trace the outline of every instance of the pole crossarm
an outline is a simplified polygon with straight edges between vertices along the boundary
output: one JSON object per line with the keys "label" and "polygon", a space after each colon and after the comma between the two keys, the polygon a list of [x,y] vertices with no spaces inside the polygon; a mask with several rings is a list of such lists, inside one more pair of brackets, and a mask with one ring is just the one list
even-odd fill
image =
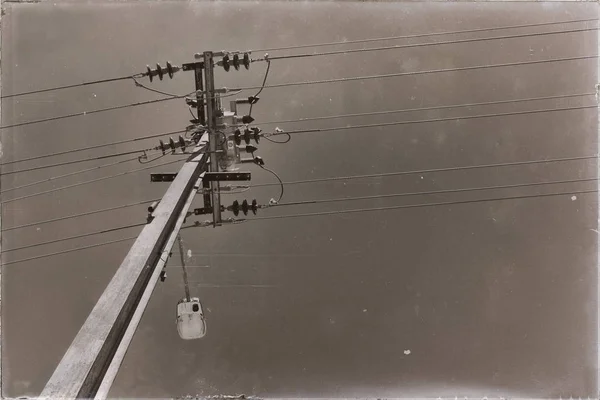
{"label": "pole crossarm", "polygon": [[195,186],[201,174],[207,171],[209,160],[209,154],[197,152],[207,141],[206,133],[195,150],[197,153],[188,159],[181,169],[154,211],[152,221],[145,226],[63,357],[39,398],[55,399],[94,398],[122,340],[144,293],[150,284],[155,285],[156,281],[150,279],[171,236],[190,196],[196,190]]}

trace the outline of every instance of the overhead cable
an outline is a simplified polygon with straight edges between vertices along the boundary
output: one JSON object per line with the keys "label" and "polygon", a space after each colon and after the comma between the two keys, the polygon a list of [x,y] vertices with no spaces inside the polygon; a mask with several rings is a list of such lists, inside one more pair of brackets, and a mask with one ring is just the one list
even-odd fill
{"label": "overhead cable", "polygon": [[26,184],[18,186],[12,187],[6,189],[0,190],[0,194],[3,194],[7,192],[21,189],[32,186],[36,186],[44,183],[67,177],[76,175],[95,170],[101,169],[134,161],[138,159],[138,156],[128,159],[106,164],[101,165],[76,171],[61,175],[55,176]]}
{"label": "overhead cable", "polygon": [[[488,164],[443,168],[419,170],[401,171],[364,175],[344,176],[296,181],[283,182],[283,185],[289,185],[315,183],[331,181],[362,179],[415,174],[422,174],[434,172],[443,172],[474,169],[485,168],[514,166],[538,164],[548,164],[558,162],[574,161],[581,160],[595,160],[599,157],[596,154],[589,156],[582,156],[563,158],[532,160],[504,163]],[[49,219],[25,224],[2,229],[3,232],[6,231],[40,225],[53,222],[115,210],[143,204],[152,203],[161,199],[150,199],[137,202],[96,210]],[[252,187],[259,187],[281,185],[281,182],[275,183],[257,184]],[[239,192],[241,193],[251,188],[250,186]],[[232,194],[234,193],[225,191],[221,194]]]}
{"label": "overhead cable", "polygon": [[[409,76],[449,72],[464,71],[481,69],[498,68],[517,66],[542,64],[568,61],[572,61],[592,59],[596,59],[598,55],[590,55],[586,56],[580,56],[540,60],[526,61],[506,63],[496,64],[489,64],[463,67],[447,68],[442,69],[418,71],[394,73],[353,77],[341,78],[336,78],[321,80],[290,82],[277,84],[265,85],[264,89],[288,87],[345,82],[389,78],[394,77]],[[255,90],[260,88],[260,86],[251,86],[247,87],[241,87],[227,90],[231,91],[248,90]]]}
{"label": "overhead cable", "polygon": [[68,165],[91,161],[96,161],[111,158],[119,157],[127,155],[144,153],[146,151],[153,150],[151,149],[138,149],[136,150],[127,151],[100,156],[86,158],[67,161],[52,164],[26,168],[10,171],[2,171],[2,175],[8,175],[27,172],[55,167]]}
{"label": "overhead cable", "polygon": [[[551,193],[493,198],[471,200],[451,201],[431,203],[423,203],[383,207],[342,210],[297,214],[292,214],[258,217],[247,219],[239,219],[231,222],[243,222],[282,219],[304,217],[323,216],[369,212],[386,211],[402,209],[406,209],[428,207],[435,207],[457,205],[480,203],[514,200],[537,198],[543,198],[567,195],[573,196],[579,194],[597,193],[597,190],[579,190],[577,191],[570,191],[555,193]],[[195,224],[181,229],[196,227]]]}
{"label": "overhead cable", "polygon": [[[594,155],[557,158],[552,158],[533,160],[518,161],[512,162],[496,163],[473,165],[466,166],[446,167],[414,170],[358,175],[342,176],[292,181],[283,182],[284,185],[291,185],[315,183],[359,179],[364,179],[385,177],[418,174],[457,171],[465,170],[515,166],[528,165],[551,163],[572,161],[585,160],[597,160],[599,155]],[[275,183],[253,184],[252,187],[262,187],[280,185],[280,182]]]}
{"label": "overhead cable", "polygon": [[444,109],[494,105],[525,102],[558,99],[591,96],[596,96],[596,92],[586,92],[588,93],[570,94],[534,97],[517,99],[512,99],[473,103],[468,103],[448,105],[411,108],[400,109],[347,114],[303,118],[260,122],[256,123],[260,125],[265,125],[287,123],[295,123],[342,118],[372,116],[410,112],[439,110]]}
{"label": "overhead cable", "polygon": [[[315,213],[295,214],[276,216],[260,217],[244,220],[242,222],[251,221],[304,217],[333,215],[337,214],[358,213],[362,212],[383,211],[395,209],[443,206],[487,202],[549,197],[554,196],[570,195],[590,193],[596,193],[598,190],[581,190],[577,191],[554,193],[496,198],[483,199],[432,203],[427,203],[385,207],[362,209],[343,210]],[[136,239],[137,235],[129,237],[70,249],[57,252],[40,255],[32,257],[4,262],[3,265],[19,263],[73,252]],[[196,225],[190,225],[181,228],[185,229],[197,227]]]}
{"label": "overhead cable", "polygon": [[487,114],[463,116],[419,120],[397,121],[384,123],[380,123],[356,125],[350,125],[327,128],[318,128],[291,130],[279,132],[275,132],[264,134],[265,137],[282,135],[287,134],[310,133],[316,133],[345,130],[381,127],[414,124],[465,120],[474,119],[523,115],[542,113],[546,113],[562,111],[567,111],[587,109],[598,109],[598,105],[591,105],[589,106],[581,106],[560,108],[531,110],[500,113]]}
{"label": "overhead cable", "polygon": [[[17,127],[53,121],[77,117],[89,115],[99,113],[140,106],[158,103],[173,100],[178,98],[175,97],[169,97],[165,98],[139,102],[116,106],[109,107],[98,109],[74,113],[63,115],[16,123],[0,126],[0,129],[4,129]],[[184,95],[179,98],[185,97]]]}
{"label": "overhead cable", "polygon": [[49,257],[59,255],[75,252],[87,249],[94,248],[122,242],[137,239],[138,235],[128,237],[100,243],[84,246],[74,248],[40,255],[26,258],[9,261],[3,262],[3,266],[35,260]]}
{"label": "overhead cable", "polygon": [[65,241],[71,240],[113,232],[133,228],[135,228],[147,225],[147,223],[137,223],[123,226],[100,230],[72,236],[68,237],[60,238],[28,245],[25,245],[7,249],[3,249],[3,252],[9,252],[27,249],[40,246],[57,243]]}
{"label": "overhead cable", "polygon": [[588,18],[590,19],[572,20],[550,22],[513,25],[472,29],[466,30],[451,31],[428,33],[415,34],[396,36],[374,38],[366,39],[350,40],[322,43],[317,43],[302,45],[253,49],[251,52],[279,51],[315,47],[320,47],[340,45],[346,45],[382,41],[408,39],[435,36],[444,36],[456,34],[471,33],[499,30],[505,30],[521,28],[546,26],[564,24],[590,22],[597,22],[598,18]]}
{"label": "overhead cable", "polygon": [[[587,28],[583,29],[577,29],[562,31],[541,32],[522,34],[509,35],[493,37],[477,38],[461,39],[428,43],[419,43],[368,48],[343,50],[313,53],[307,53],[278,56],[272,56],[267,60],[274,61],[288,59],[293,59],[314,57],[357,53],[414,48],[443,45],[457,44],[497,40],[501,40],[552,35],[560,34],[586,32],[589,31],[597,31],[599,28]],[[252,61],[266,61],[263,57]]]}
{"label": "overhead cable", "polygon": [[6,94],[1,96],[2,99],[27,95],[47,92],[66,89],[86,86],[106,83],[127,80],[137,77],[141,77],[145,74],[137,74],[135,75],[131,75],[114,78],[104,79],[92,81],[85,82],[76,84],[72,84],[43,89],[34,90],[11,94]]}
{"label": "overhead cable", "polygon": [[4,204],[25,199],[59,191],[68,189],[88,184],[131,174],[147,170],[154,168],[172,164],[177,163],[181,161],[179,158],[178,160],[170,161],[158,164],[151,165],[146,167],[135,169],[116,174],[106,176],[73,184],[35,193],[1,201],[0,204]]}
{"label": "overhead cable", "polygon": [[58,217],[53,218],[45,220],[28,223],[9,227],[7,228],[3,228],[2,232],[14,230],[28,227],[37,226],[41,225],[65,220],[75,218],[92,215],[105,212],[117,210],[140,205],[145,204],[152,203],[156,201],[160,201],[160,198],[154,199],[140,201],[101,209]]}
{"label": "overhead cable", "polygon": [[378,195],[361,196],[341,198],[320,199],[270,204],[260,208],[266,208],[286,206],[292,206],[314,204],[332,203],[349,201],[370,200],[401,197],[425,195],[431,195],[466,192],[475,191],[504,189],[526,187],[572,183],[576,183],[597,181],[599,178],[579,178],[581,179],[560,180],[556,181],[536,182],[480,187],[476,187],[453,189],[444,189],[432,191],[408,192]]}
{"label": "overhead cable", "polygon": [[[88,146],[46,154],[24,158],[0,163],[0,167],[16,163],[29,161],[51,157],[59,155],[69,154],[77,152],[84,151],[106,147],[109,147],[115,145],[129,143],[165,136],[183,133],[187,130],[177,130],[175,131],[167,132],[126,139],[111,142],[102,144]],[[142,152],[143,150],[138,151]]]}

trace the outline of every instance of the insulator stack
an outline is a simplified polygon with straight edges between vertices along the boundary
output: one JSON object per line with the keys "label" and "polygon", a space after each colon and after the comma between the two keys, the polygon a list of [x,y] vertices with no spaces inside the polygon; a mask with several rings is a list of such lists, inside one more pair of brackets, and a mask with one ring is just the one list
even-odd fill
{"label": "insulator stack", "polygon": [[240,59],[240,53],[234,53],[231,57],[230,54],[225,54],[220,62],[217,63],[217,65],[221,65],[227,73],[233,64],[234,70],[239,70],[242,64],[248,70],[251,62],[249,53],[243,53]]}
{"label": "insulator stack", "polygon": [[169,62],[166,63],[166,68],[161,67],[160,64],[156,64],[156,69],[152,69],[147,65],[147,72],[144,74],[149,77],[151,83],[154,77],[158,76],[161,81],[166,74],[169,78],[173,78],[173,75],[181,69],[179,66],[174,66]]}
{"label": "insulator stack", "polygon": [[177,148],[181,148],[183,153],[186,148],[192,142],[184,139],[180,134],[177,141],[177,143],[173,138],[169,138],[168,144],[164,144],[163,140],[159,140],[159,146],[156,147],[155,150],[161,150],[164,156],[169,150],[174,154]]}
{"label": "insulator stack", "polygon": [[232,205],[227,207],[227,210],[233,212],[235,216],[238,216],[241,210],[244,214],[244,215],[248,215],[248,211],[252,211],[255,216],[259,207],[255,198],[250,204],[246,199],[240,205],[239,201],[235,200]]}
{"label": "insulator stack", "polygon": [[259,128],[253,127],[251,128],[245,128],[243,134],[238,128],[234,132],[234,140],[237,145],[241,144],[242,138],[246,144],[250,144],[252,138],[257,144],[259,143],[262,130]]}

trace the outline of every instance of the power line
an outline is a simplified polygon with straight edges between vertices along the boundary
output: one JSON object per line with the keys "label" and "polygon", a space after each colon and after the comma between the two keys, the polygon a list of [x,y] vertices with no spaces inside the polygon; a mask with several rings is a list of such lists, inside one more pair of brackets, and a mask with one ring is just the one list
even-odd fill
{"label": "power line", "polygon": [[[401,209],[455,205],[479,203],[534,198],[540,198],[565,195],[570,195],[592,193],[597,193],[597,190],[582,190],[576,191],[543,194],[516,196],[471,200],[454,201],[431,203],[424,203],[405,205],[383,207],[342,210],[297,214],[292,214],[276,216],[258,217],[250,219],[241,219],[235,220],[232,222],[243,222],[278,219],[293,218],[302,217],[321,216],[379,211],[385,211]],[[193,225],[184,228],[197,227]]]}
{"label": "power line", "polygon": [[[472,66],[420,71],[406,72],[387,74],[365,76],[342,78],[337,78],[322,80],[292,82],[268,85],[264,86],[264,89],[320,84],[344,82],[363,80],[378,79],[394,77],[418,75],[437,73],[463,71],[480,69],[497,68],[516,66],[541,64],[568,61],[572,61],[598,58],[597,54],[591,56],[581,56],[543,60],[527,61],[507,63]],[[232,89],[228,89],[229,91],[248,90],[260,89],[260,86],[251,86]]]}
{"label": "power line", "polygon": [[[244,221],[242,222],[272,219],[277,219],[310,216],[319,216],[349,213],[376,211],[382,211],[396,209],[452,205],[509,200],[544,197],[590,193],[596,193],[598,190],[583,190],[579,191],[543,194],[497,198],[473,200],[433,203],[427,203],[365,209],[342,210],[316,213],[296,214],[279,216],[259,217],[240,221]],[[130,240],[134,240],[138,237],[136,236],[90,245],[32,257],[10,261],[2,263],[5,265],[19,263],[68,253],[107,245]],[[195,225],[190,225],[181,229],[195,228]]]}
{"label": "power line", "polygon": [[[47,154],[25,158],[6,162],[0,163],[0,167],[16,163],[46,158],[60,155],[69,154],[77,152],[89,150],[121,144],[129,143],[164,136],[178,134],[186,132],[186,130],[177,130],[175,131],[167,132],[128,139],[121,140],[108,143],[88,146],[82,147],[75,149],[68,150]],[[144,150],[140,150],[140,152]]]}
{"label": "power line", "polygon": [[8,175],[20,173],[33,171],[43,169],[74,164],[91,161],[95,161],[127,155],[143,153],[153,149],[139,149],[135,150],[99,156],[68,161],[52,164],[26,168],[12,171],[2,172],[1,175]]}
{"label": "power line", "polygon": [[154,168],[172,164],[182,161],[180,160],[175,160],[140,168],[131,170],[120,173],[102,177],[61,187],[48,190],[27,195],[7,200],[2,201],[0,204],[3,204],[41,195],[63,190],[84,185],[105,180],[143,171]]}
{"label": "power line", "polygon": [[[332,51],[316,53],[305,53],[282,56],[268,57],[269,61],[314,57],[322,56],[346,54],[400,49],[424,47],[441,45],[456,44],[496,40],[513,39],[518,38],[542,36],[558,34],[574,33],[590,31],[597,31],[599,28],[586,28],[584,29],[578,29],[563,31],[540,32],[534,33],[510,35],[494,37],[479,38],[461,39],[431,43],[419,43],[402,45],[386,46],[362,49],[355,49]],[[260,58],[252,61],[264,61],[264,58]]]}
{"label": "power line", "polygon": [[[597,19],[588,19],[551,22],[526,24],[496,27],[465,30],[430,33],[386,37],[345,41],[292,46],[257,49],[251,50],[252,52],[267,51],[275,51],[296,49],[314,47],[319,47],[337,45],[343,45],[381,41],[437,36],[444,36],[454,34],[470,33],[499,30],[505,30],[518,28],[546,26],[564,24],[590,22],[597,21]],[[140,78],[146,75],[143,73],[112,78],[90,81],[76,84],[72,84],[43,89],[34,90],[11,94],[1,95],[1,99],[40,93],[92,85],[119,81]]]}
{"label": "power line", "polygon": [[[597,160],[599,155],[592,155],[588,156],[582,156],[559,158],[549,159],[531,160],[501,163],[483,164],[467,166],[448,167],[428,169],[403,171],[359,175],[343,176],[302,180],[283,182],[284,185],[291,185],[346,180],[384,177],[442,172],[458,171],[462,170],[479,169],[501,167],[528,165],[547,163],[561,162],[583,160]],[[254,184],[253,187],[262,187],[280,185],[276,183]]]}
{"label": "power line", "polygon": [[22,259],[12,260],[14,261],[3,262],[3,266],[7,265],[25,262],[49,257],[59,255],[70,253],[87,249],[99,247],[116,243],[137,239],[138,235],[124,238],[85,246],[78,247],[61,251],[54,252],[26,258]]}
{"label": "power line", "polygon": [[548,109],[543,109],[489,114],[476,115],[453,117],[420,120],[398,121],[382,123],[355,125],[351,125],[327,128],[317,128],[287,131],[283,132],[276,132],[265,134],[265,136],[275,136],[285,134],[310,133],[315,133],[344,130],[392,126],[412,124],[440,122],[464,120],[484,118],[499,117],[522,115],[563,111],[579,110],[584,109],[598,108],[597,104],[591,106],[583,106]]}
{"label": "power line", "polygon": [[136,223],[138,224],[133,224],[112,228],[96,231],[86,233],[63,238],[55,239],[43,242],[27,245],[17,247],[3,250],[5,252],[9,252],[27,249],[44,245],[52,244],[60,242],[92,236],[102,234],[113,232],[126,229],[134,228],[147,225],[147,223]]}
{"label": "power line", "polygon": [[[0,129],[5,129],[28,125],[65,119],[99,113],[134,107],[168,101],[177,99],[181,99],[196,93],[196,91],[182,95],[178,95],[154,100],[145,101],[110,107],[99,109],[68,114],[60,116],[49,117],[47,118],[11,124],[9,125],[0,126]],[[236,92],[225,95],[221,95],[221,97],[226,97],[240,93],[242,90],[234,89],[236,90],[227,90],[230,92]]]}
{"label": "power line", "polygon": [[48,182],[65,177],[72,176],[91,171],[105,168],[137,160],[140,157],[136,157],[128,159],[106,164],[72,172],[63,175],[53,176],[49,178],[26,184],[19,186],[8,188],[9,189],[0,190],[0,195],[10,191],[22,189],[27,187],[34,186]]}
{"label": "power line", "polygon": [[434,36],[443,36],[456,34],[482,32],[486,31],[503,30],[530,27],[536,27],[571,23],[594,22],[598,21],[597,17],[588,19],[538,23],[515,25],[495,27],[464,30],[429,33],[407,35],[375,38],[333,42],[302,45],[256,49],[251,50],[251,52],[274,51],[290,50],[313,47],[318,47],[364,43],[380,41],[406,39]]}
{"label": "power line", "polygon": [[412,108],[392,110],[367,112],[363,113],[344,114],[338,115],[294,119],[260,122],[259,125],[290,123],[295,123],[311,121],[334,119],[341,118],[358,117],[391,114],[420,111],[427,111],[454,108],[468,107],[514,103],[533,101],[557,99],[591,96],[595,96],[596,92],[589,92],[587,93],[536,97],[517,99],[492,101],[484,102],[459,104],[436,106]]}
{"label": "power line", "polygon": [[[547,96],[507,100],[502,100],[486,102],[460,104],[403,109],[373,112],[348,114],[307,118],[260,122],[261,125],[302,122],[311,121],[341,118],[390,114],[417,111],[425,111],[450,108],[468,107],[500,104],[555,99],[591,96],[597,93],[588,92],[588,93],[561,95]],[[89,146],[47,154],[36,156],[0,163],[0,167],[16,163],[29,161],[94,149],[145,140],[170,135],[185,133],[186,129],[173,131],[110,142],[108,143]],[[81,162],[90,160],[89,159],[81,160]]]}
{"label": "power line", "polygon": [[[257,90],[269,88],[275,88],[296,86],[318,84],[355,81],[414,75],[481,69],[537,64],[566,61],[570,61],[597,58],[597,54],[593,56],[582,56],[566,58],[546,60],[542,60],[497,64],[463,67],[423,71],[418,71],[398,73],[344,78],[337,78],[325,80],[283,83],[271,85],[246,87],[231,89],[227,89],[228,92],[240,92],[246,90]],[[76,113],[23,122],[2,126],[0,126],[0,129],[4,129],[34,124],[87,115],[97,113],[144,105],[183,98],[191,94],[187,94],[176,97],[171,97],[135,103]],[[203,94],[208,95],[208,93]]]}
{"label": "power line", "polygon": [[271,204],[260,207],[263,208],[267,208],[285,206],[290,206],[314,204],[333,203],[337,202],[380,199],[410,196],[458,193],[470,191],[492,190],[524,187],[559,184],[597,181],[597,178],[579,178],[581,179],[562,180],[556,181],[538,182],[492,186],[451,189],[445,189],[433,191],[409,192],[397,193],[381,195],[359,196],[355,197],[339,198],[321,199]]}
{"label": "power line", "polygon": [[[515,162],[455,167],[422,170],[402,171],[365,175],[345,176],[297,181],[283,182],[284,185],[288,185],[314,183],[329,181],[346,180],[393,176],[413,174],[419,174],[435,172],[442,172],[462,170],[498,167],[513,166],[560,162],[580,160],[586,160],[597,159],[597,156],[582,156],[566,158],[532,160]],[[161,200],[159,199],[150,199],[118,206],[55,218],[2,229],[3,232],[11,230],[35,226],[58,221],[110,211],[153,202]],[[280,183],[255,184],[253,187],[280,185]]]}
{"label": "power line", "polygon": [[0,129],[4,129],[18,127],[28,125],[41,123],[76,117],[89,115],[99,113],[116,110],[123,109],[145,105],[153,104],[185,97],[185,95],[180,97],[171,97],[153,100],[139,102],[93,110],[74,113],[58,116],[51,117],[35,120],[16,123],[8,125],[0,126]]}
{"label": "power line", "polygon": [[[269,59],[265,59],[266,63],[267,61],[267,66],[262,84],[262,86],[259,90],[253,97],[254,99],[258,98],[258,97],[262,92],[266,83],[269,73],[271,65],[271,63]],[[255,101],[250,101],[250,105],[248,115],[251,116],[253,107]]]}
{"label": "power line", "polygon": [[1,96],[2,99],[27,95],[47,92],[66,89],[85,86],[119,81],[133,79],[136,77],[141,77],[145,74],[139,74],[135,75],[130,75],[121,77],[105,79],[98,80],[85,82],[77,84],[72,84],[60,86],[44,89],[34,90],[12,94],[4,95]]}
{"label": "power line", "polygon": [[10,227],[2,229],[2,232],[24,228],[28,227],[37,226],[50,223],[64,220],[106,212],[130,207],[154,202],[160,200],[160,198],[157,199],[145,200],[127,204],[110,207],[102,209],[85,212],[44,220]]}

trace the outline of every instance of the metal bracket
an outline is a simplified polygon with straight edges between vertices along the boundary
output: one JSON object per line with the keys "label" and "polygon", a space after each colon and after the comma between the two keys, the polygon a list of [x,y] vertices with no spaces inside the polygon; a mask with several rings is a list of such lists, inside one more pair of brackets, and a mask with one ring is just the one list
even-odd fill
{"label": "metal bracket", "polygon": [[170,182],[174,181],[176,176],[177,176],[177,173],[168,173],[164,174],[151,174],[151,182]]}
{"label": "metal bracket", "polygon": [[202,179],[203,179],[203,182],[220,181],[251,181],[251,172],[207,172]]}
{"label": "metal bracket", "polygon": [[[195,208],[194,211],[194,215],[201,215],[208,214],[212,214],[213,210],[213,208],[211,207],[204,207],[200,208]],[[223,206],[221,206],[221,210],[222,212],[225,211],[225,207]]]}
{"label": "metal bracket", "polygon": [[204,67],[204,62],[202,61],[203,62],[198,62],[186,63],[182,65],[182,70],[185,71],[195,70],[197,68],[203,69]]}

